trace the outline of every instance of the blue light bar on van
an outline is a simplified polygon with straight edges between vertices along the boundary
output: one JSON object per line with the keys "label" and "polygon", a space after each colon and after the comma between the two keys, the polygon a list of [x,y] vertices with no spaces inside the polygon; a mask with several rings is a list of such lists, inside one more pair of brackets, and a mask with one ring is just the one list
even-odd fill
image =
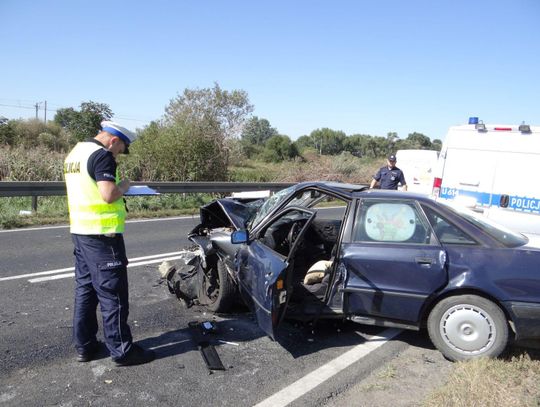
{"label": "blue light bar on van", "polygon": [[474,123],[474,125],[478,124],[478,117],[469,117],[468,125],[469,123],[469,125],[473,125]]}

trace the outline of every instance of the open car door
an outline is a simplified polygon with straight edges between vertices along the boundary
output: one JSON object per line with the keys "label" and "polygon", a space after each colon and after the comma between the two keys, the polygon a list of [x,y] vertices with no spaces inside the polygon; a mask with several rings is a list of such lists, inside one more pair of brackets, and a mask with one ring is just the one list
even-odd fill
{"label": "open car door", "polygon": [[282,320],[292,292],[292,271],[294,267],[294,253],[299,246],[306,231],[316,215],[316,212],[304,208],[291,206],[274,216],[261,228],[259,233],[241,246],[236,254],[236,269],[240,292],[245,301],[255,313],[260,328],[273,339],[275,339],[275,332],[278,325]]}

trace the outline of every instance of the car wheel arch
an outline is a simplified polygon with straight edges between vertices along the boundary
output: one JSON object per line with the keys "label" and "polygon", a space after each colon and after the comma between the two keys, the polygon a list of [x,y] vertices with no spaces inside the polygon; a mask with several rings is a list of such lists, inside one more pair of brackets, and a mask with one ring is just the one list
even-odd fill
{"label": "car wheel arch", "polygon": [[490,301],[497,305],[503,313],[510,327],[510,332],[515,336],[515,329],[513,321],[507,310],[497,298],[484,291],[472,288],[458,288],[448,291],[446,291],[435,297],[430,298],[424,305],[421,312],[420,324],[422,328],[426,328],[429,315],[435,306],[446,298],[464,295],[474,295]]}

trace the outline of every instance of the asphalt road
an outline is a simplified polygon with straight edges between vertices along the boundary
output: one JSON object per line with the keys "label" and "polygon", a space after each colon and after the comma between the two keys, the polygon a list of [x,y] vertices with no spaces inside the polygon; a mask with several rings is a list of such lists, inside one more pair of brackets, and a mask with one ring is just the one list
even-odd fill
{"label": "asphalt road", "polygon": [[[199,307],[184,309],[159,278],[157,269],[163,258],[170,257],[189,244],[185,237],[198,220],[190,218],[171,219],[128,223],[125,236],[130,266],[130,323],[135,340],[157,352],[157,359],[150,364],[124,368],[115,367],[104,350],[100,358],[88,363],[77,363],[71,341],[73,294],[74,284],[70,269],[73,265],[71,241],[67,227],[42,228],[0,232],[0,405],[80,406],[95,405],[138,406],[156,405],[173,406],[218,406],[289,405],[308,406],[326,405],[330,397],[343,393],[415,341],[415,334],[399,335],[398,331],[338,322],[320,322],[316,327],[284,323],[279,342],[272,341],[261,332],[249,313],[240,306],[235,314],[216,316]],[[226,370],[209,372],[198,348],[200,340],[206,340],[214,344]],[[199,331],[188,326],[188,322],[216,321],[218,332],[202,337]]]}

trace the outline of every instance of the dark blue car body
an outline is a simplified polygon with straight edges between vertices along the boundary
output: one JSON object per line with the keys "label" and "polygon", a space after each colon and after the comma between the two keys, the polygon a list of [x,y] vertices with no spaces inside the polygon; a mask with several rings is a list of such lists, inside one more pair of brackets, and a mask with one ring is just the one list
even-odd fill
{"label": "dark blue car body", "polygon": [[[248,206],[230,199],[218,200],[201,209],[201,223],[189,237],[201,246],[208,258],[215,257],[227,271],[233,284],[256,314],[259,325],[272,338],[283,317],[316,318],[345,318],[359,323],[417,329],[427,326],[434,343],[448,358],[456,360],[485,355],[497,356],[512,334],[515,339],[540,338],[540,248],[532,246],[525,236],[502,229],[422,195],[406,192],[371,190],[365,186],[325,182],[305,182],[278,193],[261,205]],[[322,259],[328,264],[321,287],[298,282],[310,264]],[[332,210],[318,204],[324,199],[342,202],[337,215],[327,221],[322,218]]]}

